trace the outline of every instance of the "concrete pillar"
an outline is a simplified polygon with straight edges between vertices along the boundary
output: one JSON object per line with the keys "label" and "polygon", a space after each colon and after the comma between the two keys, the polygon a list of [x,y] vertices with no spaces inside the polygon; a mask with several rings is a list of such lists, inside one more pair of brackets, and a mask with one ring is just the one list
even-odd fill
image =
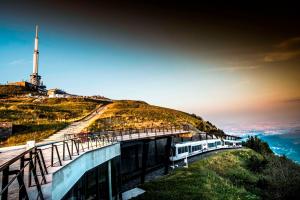
{"label": "concrete pillar", "polygon": [[170,161],[169,158],[171,150],[172,137],[168,137],[167,140],[165,148],[165,156],[164,160],[165,166],[164,174],[168,174]]}
{"label": "concrete pillar", "polygon": [[143,142],[143,146],[142,159],[142,166],[141,179],[141,183],[144,183],[145,179],[146,172],[147,166],[148,153],[149,147],[149,141],[147,140]]}
{"label": "concrete pillar", "polygon": [[156,137],[154,141],[155,143],[155,164],[158,164],[159,163],[158,156],[158,150]]}
{"label": "concrete pillar", "polygon": [[135,153],[135,164],[136,170],[139,170],[140,166],[139,168],[140,165],[139,164],[139,154],[138,149],[139,151],[139,145],[137,145],[139,144],[135,145],[134,149]]}
{"label": "concrete pillar", "polygon": [[109,196],[109,200],[112,200],[112,187],[111,172],[111,160],[109,160],[108,163],[108,182]]}

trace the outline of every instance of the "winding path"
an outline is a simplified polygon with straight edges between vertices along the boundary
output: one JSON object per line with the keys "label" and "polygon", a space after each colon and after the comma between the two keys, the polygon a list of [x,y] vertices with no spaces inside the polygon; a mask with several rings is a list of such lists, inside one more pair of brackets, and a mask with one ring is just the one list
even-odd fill
{"label": "winding path", "polygon": [[[57,132],[49,137],[38,143],[39,144],[47,143],[55,141],[60,141],[64,139],[64,135],[69,134],[74,134],[79,133],[91,123],[92,121],[97,119],[99,115],[100,115],[106,110],[107,106],[103,105],[98,108],[92,112],[87,116],[80,120],[72,123],[65,128]],[[13,146],[0,148],[0,164],[1,164],[5,162],[12,157],[21,153],[26,150],[26,145],[20,145],[16,146]]]}
{"label": "winding path", "polygon": [[57,132],[46,139],[42,140],[45,142],[58,141],[63,140],[65,135],[70,134],[75,134],[79,133],[85,128],[89,126],[89,124],[95,120],[106,110],[107,106],[103,105],[104,106],[101,106],[95,110],[90,114],[84,118],[69,125],[65,128]]}

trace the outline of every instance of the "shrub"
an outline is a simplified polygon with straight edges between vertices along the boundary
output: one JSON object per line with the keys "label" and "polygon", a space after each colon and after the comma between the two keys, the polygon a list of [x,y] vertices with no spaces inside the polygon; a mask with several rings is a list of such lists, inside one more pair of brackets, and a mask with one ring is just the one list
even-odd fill
{"label": "shrub", "polygon": [[265,158],[261,159],[260,159],[255,155],[251,155],[251,156],[247,161],[247,168],[253,172],[257,173],[261,172],[265,168],[267,164],[267,160]]}
{"label": "shrub", "polygon": [[262,174],[264,179],[262,187],[264,188],[265,194],[264,194],[266,199],[283,199],[281,200],[290,199],[297,199],[300,195],[300,166],[292,161],[288,159],[284,156],[278,157],[280,156],[271,155],[267,156],[268,162],[266,169],[263,170]]}
{"label": "shrub", "polygon": [[256,136],[252,136],[250,137],[249,137],[247,141],[243,143],[243,145],[254,150],[255,151],[264,155],[270,154],[274,154],[273,153],[268,144],[269,143],[264,142]]}

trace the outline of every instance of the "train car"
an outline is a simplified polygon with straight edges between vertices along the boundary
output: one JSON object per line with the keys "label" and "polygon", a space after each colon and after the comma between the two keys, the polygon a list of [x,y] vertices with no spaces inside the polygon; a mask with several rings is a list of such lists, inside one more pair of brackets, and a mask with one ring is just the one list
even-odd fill
{"label": "train car", "polygon": [[175,161],[183,159],[187,157],[193,156],[201,153],[218,149],[227,148],[237,148],[241,147],[241,142],[237,140],[228,140],[214,139],[210,139],[208,140],[197,141],[193,141],[178,143],[174,144],[172,147],[170,159],[171,161]]}
{"label": "train car", "polygon": [[242,147],[242,142],[238,140],[224,140],[224,143],[223,148],[237,148]]}

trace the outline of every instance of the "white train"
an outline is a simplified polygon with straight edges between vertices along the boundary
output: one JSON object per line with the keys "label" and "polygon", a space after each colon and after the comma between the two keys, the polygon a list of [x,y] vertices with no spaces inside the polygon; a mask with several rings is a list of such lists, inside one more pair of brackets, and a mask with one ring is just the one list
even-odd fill
{"label": "white train", "polygon": [[231,148],[238,148],[242,147],[242,142],[238,140],[228,140],[214,139],[210,139],[208,140],[196,141],[192,141],[180,143],[177,143],[172,146],[172,156],[170,156],[170,161],[175,161],[183,159],[187,157],[193,156],[201,153],[218,149]]}

